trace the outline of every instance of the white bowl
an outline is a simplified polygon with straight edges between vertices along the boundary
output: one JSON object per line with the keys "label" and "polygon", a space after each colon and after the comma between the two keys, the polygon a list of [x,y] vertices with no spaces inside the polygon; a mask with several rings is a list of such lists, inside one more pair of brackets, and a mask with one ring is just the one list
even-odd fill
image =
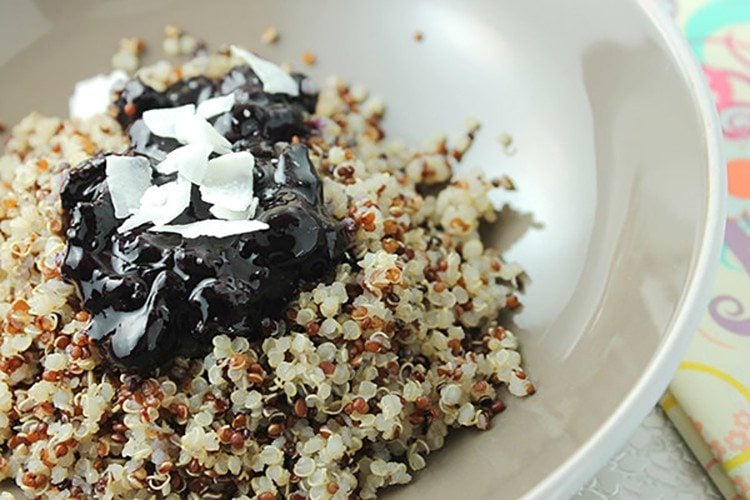
{"label": "white bowl", "polygon": [[[491,239],[527,268],[530,279],[522,313],[516,317],[528,369],[539,391],[526,401],[514,400],[488,432],[464,432],[449,439],[444,450],[429,457],[428,466],[410,486],[388,492],[401,497],[548,498],[570,494],[617,450],[655,402],[667,384],[702,313],[723,231],[724,179],[712,103],[687,48],[672,25],[649,0],[549,0],[365,2],[266,2],[134,1],[0,2],[0,115],[9,124],[31,110],[63,114],[73,82],[106,69],[120,37],[141,36],[158,48],[163,25],[176,22],[212,43],[233,42],[245,45],[274,60],[298,62],[303,51],[314,50],[320,63],[309,72],[320,78],[335,73],[365,84],[389,103],[387,133],[417,142],[441,131],[460,132],[468,115],[478,118],[484,126],[465,164],[512,175],[519,191],[500,197],[510,206]],[[278,27],[283,41],[273,48],[259,44],[259,35],[268,24]],[[517,153],[503,156],[497,135],[511,132]],[[416,29],[425,32],[421,44],[411,38]]]}

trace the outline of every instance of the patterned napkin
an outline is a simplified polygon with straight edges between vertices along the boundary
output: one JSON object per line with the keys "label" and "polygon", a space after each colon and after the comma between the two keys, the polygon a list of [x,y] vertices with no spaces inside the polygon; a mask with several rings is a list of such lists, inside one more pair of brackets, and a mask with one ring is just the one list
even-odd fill
{"label": "patterned napkin", "polygon": [[729,196],[727,227],[721,261],[710,304],[688,353],[662,401],[661,405],[726,498],[750,498],[750,0],[662,0],[685,34],[704,70],[709,85],[715,96],[725,139]]}

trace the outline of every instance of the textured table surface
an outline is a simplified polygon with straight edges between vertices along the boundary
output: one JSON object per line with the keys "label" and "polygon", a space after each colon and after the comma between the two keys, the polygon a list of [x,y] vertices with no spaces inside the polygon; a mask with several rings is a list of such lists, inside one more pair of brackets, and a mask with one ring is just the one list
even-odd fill
{"label": "textured table surface", "polygon": [[590,482],[573,498],[577,500],[606,499],[634,499],[638,498],[659,499],[720,499],[721,497],[704,471],[685,444],[671,423],[659,408],[655,408],[647,417],[628,442]]}

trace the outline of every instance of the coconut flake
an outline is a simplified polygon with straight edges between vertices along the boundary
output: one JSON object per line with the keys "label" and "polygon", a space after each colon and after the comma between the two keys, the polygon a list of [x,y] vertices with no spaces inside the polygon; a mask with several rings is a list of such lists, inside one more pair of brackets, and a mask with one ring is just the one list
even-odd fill
{"label": "coconut flake", "polygon": [[91,78],[80,81],[75,84],[73,93],[69,99],[69,114],[71,118],[86,119],[97,114],[104,114],[112,101],[112,94],[115,89],[121,86],[128,80],[128,75],[124,72],[120,70],[115,70],[108,75],[104,74],[99,74]]}
{"label": "coconut flake", "polygon": [[230,236],[248,233],[261,230],[265,230],[269,228],[268,224],[257,220],[229,220],[210,219],[198,221],[184,225],[165,225],[155,226],[149,229],[149,231],[156,232],[166,232],[179,234],[185,238],[192,239],[205,236],[206,237],[222,238]]}
{"label": "coconut flake", "polygon": [[180,175],[198,185],[202,180],[208,165],[208,158],[213,148],[209,145],[204,143],[195,143],[186,145],[176,149],[169,153],[164,160],[155,167],[157,171],[163,174],[171,174],[179,171]]}
{"label": "coconut flake", "polygon": [[297,81],[284,71],[278,66],[247,51],[234,45],[230,45],[230,49],[232,56],[239,58],[245,61],[256,74],[263,84],[263,91],[270,93],[283,93],[295,96],[299,95],[299,87]]}
{"label": "coconut flake", "polygon": [[121,219],[127,217],[135,209],[139,207],[141,198],[151,185],[151,168],[148,160],[142,157],[121,156],[111,155],[106,157],[106,164],[105,168],[107,184],[115,211],[115,217]]}
{"label": "coconut flake", "polygon": [[164,108],[148,110],[143,113],[142,118],[148,129],[154,134],[161,137],[170,138],[176,138],[176,126],[195,114],[195,104],[189,104],[183,106],[171,108]]}
{"label": "coconut flake", "polygon": [[235,103],[235,96],[233,92],[227,95],[211,98],[204,101],[197,106],[196,113],[206,119],[219,115],[231,110]]}
{"label": "coconut flake", "polygon": [[200,187],[201,197],[206,202],[231,211],[240,212],[247,210],[253,202],[253,176],[254,158],[252,154],[246,151],[242,151],[223,155],[209,161],[207,170]]}
{"label": "coconut flake", "polygon": [[202,117],[194,114],[183,118],[180,122],[176,124],[174,137],[179,141],[185,144],[205,143],[211,145],[214,151],[220,154],[231,153],[232,144],[224,137],[208,122]]}
{"label": "coconut flake", "polygon": [[229,210],[217,205],[210,207],[209,210],[216,218],[227,220],[246,220],[254,217],[259,201],[257,197],[254,197],[250,206],[245,211],[237,211]]}
{"label": "coconut flake", "polygon": [[182,213],[190,204],[191,183],[187,180],[178,176],[177,180],[157,186],[151,186],[144,193],[140,200],[140,206],[133,211],[133,215],[122,223],[117,231],[123,233],[138,226],[148,223],[160,225],[169,223]]}

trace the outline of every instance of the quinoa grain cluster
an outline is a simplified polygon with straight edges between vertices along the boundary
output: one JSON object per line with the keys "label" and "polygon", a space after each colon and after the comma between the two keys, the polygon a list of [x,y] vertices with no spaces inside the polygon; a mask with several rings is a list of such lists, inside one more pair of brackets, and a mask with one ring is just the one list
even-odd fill
{"label": "quinoa grain cluster", "polygon": [[[486,195],[494,184],[480,176],[453,177],[452,167],[469,145],[476,126],[453,148],[441,137],[421,151],[385,139],[380,124],[384,105],[364,90],[333,79],[322,88],[314,121],[321,134],[308,140],[311,157],[324,182],[326,203],[335,218],[353,220],[356,263],[341,263],[330,280],[304,289],[291,301],[284,319],[265,322],[263,344],[252,344],[245,338],[214,337],[212,350],[203,359],[179,359],[157,376],[142,378],[113,371],[86,334],[89,315],[79,307],[75,289],[60,278],[59,266],[66,246],[60,219],[59,193],[66,170],[100,151],[123,151],[128,141],[113,118],[100,115],[80,124],[31,114],[13,129],[0,164],[0,475],[12,479],[27,495],[54,498],[182,498],[374,498],[381,487],[409,482],[414,472],[424,467],[430,452],[441,447],[451,427],[489,428],[492,417],[503,410],[502,388],[519,397],[535,391],[523,370],[515,336],[495,321],[502,308],[516,308],[519,266],[507,263],[479,240],[478,225],[497,216]],[[222,75],[236,62],[225,55],[202,56],[178,68],[162,63],[139,71],[144,80],[157,88],[194,74]]]}

